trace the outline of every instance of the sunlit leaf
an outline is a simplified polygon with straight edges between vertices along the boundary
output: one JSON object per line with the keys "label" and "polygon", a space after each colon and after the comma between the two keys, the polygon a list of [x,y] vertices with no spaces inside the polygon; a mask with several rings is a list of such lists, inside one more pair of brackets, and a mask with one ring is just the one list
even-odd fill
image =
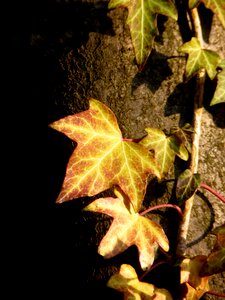
{"label": "sunlit leaf", "polygon": [[218,74],[217,77],[218,80],[215,92],[210,104],[211,106],[216,104],[223,103],[225,102],[225,60],[224,60],[217,66],[222,69]]}
{"label": "sunlit leaf", "polygon": [[160,176],[155,164],[154,160],[146,148],[139,144],[132,142],[123,140],[116,118],[112,111],[104,104],[94,99],[90,99],[90,106],[88,110],[77,114],[68,116],[50,124],[50,127],[61,132],[71,139],[77,142],[77,146],[71,156],[68,163],[62,188],[57,200],[58,203],[85,196],[93,196],[115,185],[119,186],[129,197],[137,212],[142,202],[145,194],[148,177],[150,173]]}
{"label": "sunlit leaf", "polygon": [[127,22],[129,26],[131,34],[132,42],[134,47],[136,58],[137,64],[141,70],[142,69],[152,49],[154,39],[158,32],[157,27],[157,15],[160,14],[170,17],[177,20],[177,12],[173,1],[169,0],[151,0],[147,1],[143,0],[110,0],[108,7],[110,8],[114,8],[118,6],[125,6],[128,10],[128,15]]}
{"label": "sunlit leaf", "polygon": [[190,9],[192,9],[198,5],[201,0],[189,0],[188,3]]}
{"label": "sunlit leaf", "polygon": [[186,160],[188,158],[188,154],[184,147],[181,144],[179,140],[172,136],[167,137],[163,131],[159,129],[155,128],[146,128],[147,136],[143,138],[140,142],[140,144],[147,148],[149,150],[154,152],[154,156],[157,163],[161,172],[162,176],[168,172],[173,164],[175,157],[176,154],[180,156],[181,158]]}
{"label": "sunlit leaf", "polygon": [[182,262],[180,266],[181,269],[180,274],[180,281],[183,295],[182,299],[193,300],[197,300],[201,298],[204,294],[206,292],[209,290],[208,276],[202,277],[200,277],[200,272],[203,265],[204,264],[207,257],[202,255],[199,255],[192,258],[185,258]]}
{"label": "sunlit leaf", "polygon": [[201,181],[200,174],[197,173],[193,174],[190,169],[186,169],[186,170],[182,172],[178,178],[176,188],[176,196],[178,201],[180,205],[185,201],[188,199],[195,193],[197,189],[200,185]]}
{"label": "sunlit leaf", "polygon": [[192,37],[191,41],[187,42],[178,48],[178,51],[185,53],[188,53],[188,58],[186,66],[186,77],[188,78],[195,74],[196,72],[202,68],[205,68],[211,80],[214,78],[217,73],[217,67],[220,62],[221,58],[220,57],[216,52],[206,49],[202,49],[200,43],[197,38],[193,37]]}
{"label": "sunlit leaf", "polygon": [[124,251],[130,246],[134,245],[138,248],[140,265],[141,265],[142,269],[149,269],[153,262],[155,257],[155,252],[159,246],[165,251],[169,250],[168,240],[161,226],[155,222],[134,212],[134,210],[129,206],[130,201],[122,192],[116,189],[115,193],[118,198],[106,197],[108,198],[100,198],[94,201],[85,208],[86,211],[92,211],[106,214],[112,217],[113,219],[112,223],[107,233],[101,241],[98,249],[98,253],[106,258],[110,258]]}
{"label": "sunlit leaf", "polygon": [[184,145],[176,135],[173,135],[169,137],[169,143],[170,147],[175,153],[178,156],[183,160],[187,161],[189,156],[189,154],[185,146]]}
{"label": "sunlit leaf", "polygon": [[157,288],[153,285],[149,283],[139,281],[138,277],[134,268],[130,265],[126,264],[122,264],[120,268],[119,273],[112,275],[107,284],[107,286],[116,290],[120,292],[124,293],[124,300],[172,300],[170,293],[166,290]]}
{"label": "sunlit leaf", "polygon": [[201,273],[203,275],[212,275],[218,273],[224,272],[225,270],[225,224],[222,225],[214,229],[213,234],[216,235],[216,242],[203,267]]}
{"label": "sunlit leaf", "polygon": [[190,153],[191,153],[192,143],[192,136],[194,131],[192,126],[191,125],[187,123],[182,128],[175,126],[172,127],[170,131],[172,135],[177,137],[179,139],[180,143],[184,145],[188,151]]}

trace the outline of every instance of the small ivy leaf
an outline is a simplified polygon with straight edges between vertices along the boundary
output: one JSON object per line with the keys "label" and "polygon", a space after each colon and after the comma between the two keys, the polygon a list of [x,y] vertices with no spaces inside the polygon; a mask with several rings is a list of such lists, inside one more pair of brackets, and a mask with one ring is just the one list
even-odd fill
{"label": "small ivy leaf", "polygon": [[106,198],[100,198],[94,201],[83,209],[86,211],[92,211],[100,213],[104,213],[112,217],[113,221],[108,231],[101,241],[98,250],[99,254],[106,258],[110,258],[115,256],[124,251],[131,246],[134,245],[138,248],[140,265],[143,270],[149,269],[154,261],[155,253],[159,246],[165,251],[169,251],[169,245],[167,237],[159,224],[147,218],[140,215],[133,210],[128,209],[129,203],[128,199],[121,190],[117,189],[114,191],[118,198],[114,198],[110,197]]}
{"label": "small ivy leaf", "polygon": [[224,60],[217,66],[222,69],[217,75],[218,82],[216,88],[214,95],[211,101],[210,106],[220,103],[224,103],[225,101],[225,60]]}
{"label": "small ivy leaf", "polygon": [[157,14],[162,14],[177,20],[177,12],[173,1],[169,0],[150,0],[152,1],[134,0],[130,1],[126,0],[111,0],[108,5],[108,9],[114,8],[118,6],[125,6],[128,10],[128,17],[127,22],[130,29],[131,37],[135,52],[137,64],[140,70],[143,68],[151,52],[154,41],[154,39],[158,32],[157,27]]}
{"label": "small ivy leaf", "polygon": [[218,227],[213,230],[212,234],[216,235],[217,239],[215,244],[204,265],[203,266],[201,273],[202,276],[209,276],[215,274],[220,273],[225,271],[225,222],[224,224]]}
{"label": "small ivy leaf", "polygon": [[208,256],[199,255],[192,258],[185,258],[182,262],[180,266],[181,269],[180,274],[181,291],[182,295],[182,299],[193,300],[199,300],[209,289],[208,276],[202,277],[200,277],[200,272],[203,265],[204,264],[207,257]]}
{"label": "small ivy leaf", "polygon": [[192,9],[196,7],[197,5],[198,7],[198,5],[201,0],[189,0],[188,5],[190,9]]}
{"label": "small ivy leaf", "polygon": [[221,59],[219,55],[215,52],[211,50],[206,49],[202,49],[200,43],[197,38],[193,37],[192,37],[191,41],[187,42],[178,48],[178,52],[188,53],[188,58],[186,66],[186,77],[189,79],[193,74],[194,76],[196,72],[202,68],[205,68],[210,79],[212,80],[215,76],[217,73],[216,69]]}
{"label": "small ivy leaf", "polygon": [[107,286],[116,290],[120,292],[124,293],[124,300],[172,300],[171,294],[165,289],[160,289],[149,283],[139,281],[138,277],[134,268],[130,265],[126,264],[122,264],[118,273],[111,276],[108,282],[107,281]]}
{"label": "small ivy leaf", "polygon": [[196,191],[197,189],[200,185],[201,181],[200,174],[197,173],[195,174],[192,173],[191,170],[187,169],[183,172],[182,172],[178,178],[176,188],[176,195],[179,205],[180,205],[185,201],[191,197]]}
{"label": "small ivy leaf", "polygon": [[175,153],[178,156],[183,160],[187,161],[189,156],[189,154],[185,146],[181,143],[179,137],[178,139],[175,135],[170,137],[169,136],[170,147]]}
{"label": "small ivy leaf", "polygon": [[148,134],[147,136],[142,139],[139,143],[151,151],[154,151],[154,156],[161,172],[162,176],[167,173],[173,164],[175,157],[175,152],[171,149],[170,145],[170,141],[163,131],[159,129],[155,128],[147,128],[145,129]]}
{"label": "small ivy leaf", "polygon": [[94,99],[90,99],[90,105],[89,109],[83,112],[63,118],[49,125],[52,128],[61,132],[71,139],[77,142],[77,146],[71,156],[68,163],[62,188],[56,202],[60,203],[77,198],[85,196],[92,196],[97,194],[116,185],[120,186],[123,191],[129,196],[130,200],[137,211],[139,210],[145,194],[147,184],[147,180],[150,173],[154,174],[160,178],[160,175],[153,158],[146,148],[137,143],[123,140],[116,118],[112,111],[105,105],[99,101]]}
{"label": "small ivy leaf", "polygon": [[192,143],[192,137],[194,130],[192,126],[188,123],[186,123],[182,128],[175,126],[172,127],[170,131],[171,135],[177,137],[181,144],[182,144],[185,146],[189,153],[191,153]]}
{"label": "small ivy leaf", "polygon": [[173,137],[167,137],[163,131],[159,129],[155,128],[146,128],[147,136],[144,137],[139,143],[145,147],[150,151],[153,151],[155,159],[160,171],[162,176],[166,174],[169,171],[173,164],[175,157],[176,154],[180,156],[181,158],[186,160],[188,156],[188,153],[180,143],[179,140]]}

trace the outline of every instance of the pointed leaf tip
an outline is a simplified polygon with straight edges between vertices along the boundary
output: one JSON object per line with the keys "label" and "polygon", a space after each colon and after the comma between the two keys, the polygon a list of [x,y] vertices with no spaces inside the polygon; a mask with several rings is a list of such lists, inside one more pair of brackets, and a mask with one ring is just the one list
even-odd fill
{"label": "pointed leaf tip", "polygon": [[78,143],[67,164],[66,173],[60,193],[56,201],[60,203],[84,196],[93,196],[116,185],[120,186],[123,191],[128,195],[136,211],[138,211],[144,198],[146,189],[148,176],[153,173],[156,176],[161,176],[153,158],[145,147],[137,143],[133,142],[123,141],[121,133],[115,115],[106,105],[99,101],[91,98],[88,110],[63,118],[49,125]]}
{"label": "pointed leaf tip", "polygon": [[130,1],[126,0],[110,0],[108,7],[110,8],[114,8],[118,6],[125,6],[128,10],[128,15],[127,22],[129,26],[133,45],[135,53],[136,61],[140,71],[142,70],[151,52],[154,42],[155,37],[158,33],[157,24],[157,15],[160,14],[165,15],[174,19],[177,20],[178,14],[175,6],[173,1],[169,0],[148,1],[138,0],[134,0]]}
{"label": "pointed leaf tip", "polygon": [[117,190],[118,199],[110,197],[106,198],[101,198],[94,201],[85,208],[85,210],[104,213],[114,218],[108,231],[101,241],[98,250],[99,254],[106,258],[110,258],[115,256],[124,251],[131,246],[134,245],[138,248],[140,265],[143,270],[149,269],[154,261],[156,248],[160,247],[165,251],[169,251],[169,244],[168,239],[160,225],[151,220],[136,213],[129,205],[129,199],[121,191]]}

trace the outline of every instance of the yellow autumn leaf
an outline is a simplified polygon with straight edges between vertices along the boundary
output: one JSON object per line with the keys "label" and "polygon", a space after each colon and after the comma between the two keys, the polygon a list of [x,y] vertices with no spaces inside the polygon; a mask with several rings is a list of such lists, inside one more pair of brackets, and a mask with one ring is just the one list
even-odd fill
{"label": "yellow autumn leaf", "polygon": [[123,140],[116,118],[112,111],[105,105],[99,101],[94,99],[90,99],[90,106],[88,110],[72,115],[67,116],[49,125],[52,128],[59,131],[64,134],[73,141],[77,142],[77,146],[71,156],[67,165],[66,173],[61,190],[56,202],[60,203],[80,197],[87,196],[92,196],[112,187],[118,185],[129,197],[136,211],[138,211],[144,198],[148,177],[150,173],[160,177],[160,175],[153,158],[145,147],[135,142]]}

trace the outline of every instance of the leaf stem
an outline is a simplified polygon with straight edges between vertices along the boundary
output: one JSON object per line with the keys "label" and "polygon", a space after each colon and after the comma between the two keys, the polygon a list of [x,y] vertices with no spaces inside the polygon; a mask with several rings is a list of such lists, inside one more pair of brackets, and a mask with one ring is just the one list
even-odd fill
{"label": "leaf stem", "polygon": [[146,270],[139,278],[140,281],[143,280],[144,277],[151,271],[157,267],[162,264],[169,263],[165,261],[160,261],[162,262],[159,262],[150,267],[150,269]]}
{"label": "leaf stem", "polygon": [[142,216],[151,211],[162,208],[172,208],[176,209],[181,217],[182,219],[183,215],[181,208],[179,206],[171,204],[160,204],[162,205],[157,205],[149,208],[138,214],[142,215]]}
{"label": "leaf stem", "polygon": [[[196,79],[196,86],[195,90],[196,90],[194,101],[193,116],[193,126],[192,124],[194,130],[192,144],[191,158],[190,165],[190,169],[193,174],[197,173],[198,169],[199,151],[199,144],[201,132],[201,121],[203,110],[203,101],[204,87],[206,75],[206,70],[203,68],[198,71]],[[177,248],[177,256],[181,256],[185,255],[187,235],[190,221],[190,217],[194,199],[194,194],[185,202],[184,213],[183,219],[179,227],[178,239]],[[195,34],[199,41],[201,46],[203,47],[203,42],[201,25],[199,16],[197,8],[191,9],[191,17],[192,17]]]}
{"label": "leaf stem", "polygon": [[225,298],[225,294],[224,293],[220,293],[212,290],[210,290],[205,293],[209,294],[214,295],[218,297],[222,297]]}
{"label": "leaf stem", "polygon": [[225,203],[225,198],[220,194],[212,188],[206,184],[205,183],[201,183],[200,187],[207,190],[213,194],[223,202]]}

